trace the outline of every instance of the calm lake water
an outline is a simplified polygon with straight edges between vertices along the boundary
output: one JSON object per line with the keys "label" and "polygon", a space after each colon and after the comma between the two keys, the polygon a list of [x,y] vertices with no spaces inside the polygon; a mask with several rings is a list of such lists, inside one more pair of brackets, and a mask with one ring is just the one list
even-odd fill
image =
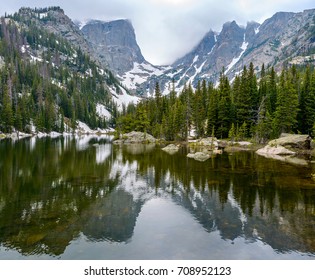
{"label": "calm lake water", "polygon": [[261,157],[252,152],[224,153],[201,163],[186,157],[188,150],[184,148],[174,155],[169,155],[156,145],[136,145],[122,146],[112,145],[109,138],[86,137],[80,138],[34,138],[17,141],[5,140],[0,141],[0,259],[191,259],[315,259],[315,182],[311,175],[315,170],[315,166],[298,166]]}

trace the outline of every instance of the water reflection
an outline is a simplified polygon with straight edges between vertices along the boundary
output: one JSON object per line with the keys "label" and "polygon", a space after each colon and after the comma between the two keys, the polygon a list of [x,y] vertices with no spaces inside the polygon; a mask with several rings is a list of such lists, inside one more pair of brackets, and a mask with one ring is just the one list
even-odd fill
{"label": "water reflection", "polygon": [[[37,256],[69,258],[150,258],[143,254],[143,248],[152,253],[151,258],[240,258],[275,258],[275,252],[285,258],[295,252],[293,259],[305,254],[314,259],[315,253],[315,185],[311,178],[312,166],[296,166],[264,158],[251,153],[223,154],[201,163],[185,157],[188,151],[184,148],[174,155],[169,155],[154,145],[112,146],[110,138],[89,136],[83,138],[27,139],[15,142],[8,140],[0,141],[0,258],[5,259],[11,255],[5,250],[19,253],[15,257],[26,257],[33,258]],[[144,237],[153,227],[150,222],[157,218],[158,235],[151,232],[151,242]],[[258,244],[266,249],[254,253],[248,244]],[[97,253],[94,244],[105,247],[107,252]],[[199,243],[209,245],[195,246],[196,236],[200,236]],[[243,254],[228,254],[235,251],[235,244]],[[172,215],[172,227],[166,220]],[[162,251],[163,243],[169,246]],[[159,201],[159,207],[153,202]]]}

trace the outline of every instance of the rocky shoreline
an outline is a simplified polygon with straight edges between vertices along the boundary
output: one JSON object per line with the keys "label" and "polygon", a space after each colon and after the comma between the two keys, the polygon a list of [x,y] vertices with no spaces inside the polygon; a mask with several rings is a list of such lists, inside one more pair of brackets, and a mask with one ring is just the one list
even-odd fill
{"label": "rocky shoreline", "polygon": [[[162,150],[172,155],[178,152],[182,146],[187,145],[190,147],[190,151],[187,155],[188,158],[203,162],[218,154],[222,154],[224,152],[230,153],[242,151],[253,151],[258,155],[294,164],[302,165],[306,165],[311,161],[306,158],[310,159],[315,153],[313,141],[309,135],[287,134],[281,134],[280,138],[269,141],[265,146],[258,146],[250,142],[244,141],[235,142],[224,140],[219,140],[214,137],[210,137],[194,140],[182,143],[172,143],[163,147]],[[30,134],[19,132],[14,132],[10,134],[6,134],[0,133],[0,139],[9,138],[16,140],[31,137],[54,137],[74,135],[94,135],[107,134],[113,131],[108,130],[92,130],[80,124],[80,126],[72,133],[57,133],[59,132],[43,133],[39,132]],[[114,144],[148,144],[163,143],[163,141],[155,138],[151,135],[147,133],[132,131],[132,132],[120,135],[120,138],[113,141]]]}
{"label": "rocky shoreline", "polygon": [[303,165],[307,165],[309,162],[309,160],[305,159],[305,155],[310,158],[314,152],[314,145],[312,140],[309,135],[290,134],[283,133],[279,138],[269,141],[267,145],[262,148],[257,150],[256,153],[267,158],[270,158],[290,163],[294,164]]}

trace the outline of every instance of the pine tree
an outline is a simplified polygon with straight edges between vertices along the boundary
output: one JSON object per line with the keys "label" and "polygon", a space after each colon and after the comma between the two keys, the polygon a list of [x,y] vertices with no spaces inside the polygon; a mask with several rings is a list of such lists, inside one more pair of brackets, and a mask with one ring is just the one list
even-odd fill
{"label": "pine tree", "polygon": [[21,112],[20,106],[19,104],[16,108],[14,123],[14,127],[19,131],[22,131],[23,129],[22,115]]}
{"label": "pine tree", "polygon": [[139,106],[138,106],[135,118],[135,127],[136,131],[145,132],[146,134],[149,125],[149,121],[148,119],[147,112],[144,105],[142,104]]}
{"label": "pine tree", "polygon": [[267,109],[270,113],[272,115],[274,114],[276,109],[278,92],[277,81],[277,76],[275,71],[273,66],[268,74],[267,87],[267,97],[268,95],[267,104]]}
{"label": "pine tree", "polygon": [[263,63],[262,65],[260,74],[259,87],[258,93],[259,101],[261,101],[267,94],[267,78],[265,69],[265,65]]}
{"label": "pine tree", "polygon": [[257,124],[255,132],[256,133],[255,137],[257,143],[265,143],[269,138],[270,140],[273,131],[272,130],[272,119],[270,114],[267,108],[266,102],[267,98],[265,95],[262,99],[260,106],[258,110],[258,117]]}
{"label": "pine tree", "polygon": [[251,62],[249,66],[248,77],[249,88],[250,94],[251,107],[252,112],[250,112],[251,114],[251,125],[254,123],[257,115],[257,111],[261,100],[258,91],[257,82],[257,78],[255,72],[253,63]]}
{"label": "pine tree", "polygon": [[234,123],[233,122],[229,131],[228,136],[230,140],[230,141],[234,142],[236,137],[236,131]]}
{"label": "pine tree", "polygon": [[315,75],[312,80],[310,67],[307,67],[304,76],[299,101],[299,111],[297,116],[298,120],[298,129],[301,133],[308,134],[312,134],[312,130],[315,119]]}
{"label": "pine tree", "polygon": [[208,90],[209,92],[208,104],[207,111],[207,136],[211,136],[212,130],[213,129],[214,129],[216,133],[218,122],[218,106],[219,98],[218,91],[215,89],[214,88],[212,83],[211,83]]}
{"label": "pine tree", "polygon": [[196,87],[195,93],[193,96],[193,107],[192,114],[195,127],[196,131],[196,136],[199,138],[203,136],[204,135],[204,131],[205,111],[205,105],[204,94],[202,90],[200,82],[198,82],[197,89]]}
{"label": "pine tree", "polygon": [[279,90],[277,100],[277,105],[275,113],[275,117],[274,122],[277,134],[285,132],[293,132],[297,122],[298,104],[298,94],[295,85],[294,81],[296,77],[295,78],[293,70],[290,74],[287,70],[283,70],[280,77]]}
{"label": "pine tree", "polygon": [[221,138],[224,138],[228,137],[228,133],[230,129],[231,121],[231,91],[229,82],[227,77],[222,73],[220,79],[219,90],[218,88],[219,94],[218,112],[217,129],[217,136]]}
{"label": "pine tree", "polygon": [[240,127],[244,122],[249,123],[250,123],[252,118],[251,116],[252,110],[252,105],[251,90],[248,75],[249,77],[248,72],[246,66],[244,66],[243,71],[241,75],[239,89],[234,98],[235,98],[236,116],[237,123]]}
{"label": "pine tree", "polygon": [[12,127],[14,123],[14,120],[12,106],[12,102],[7,85],[4,86],[2,105],[1,118],[3,132],[8,133],[9,133],[12,131]]}
{"label": "pine tree", "polygon": [[185,140],[187,140],[189,135],[192,123],[192,113],[193,95],[193,91],[190,83],[188,87],[185,85],[181,95],[180,94],[180,98],[184,106],[185,126],[184,124],[185,132]]}

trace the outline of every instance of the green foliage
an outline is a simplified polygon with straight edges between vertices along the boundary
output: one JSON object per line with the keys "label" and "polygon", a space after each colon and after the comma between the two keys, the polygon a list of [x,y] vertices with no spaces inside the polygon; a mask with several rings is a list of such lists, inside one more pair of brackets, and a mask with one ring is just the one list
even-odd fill
{"label": "green foliage", "polygon": [[14,123],[14,119],[12,107],[12,102],[9,90],[7,86],[4,86],[3,96],[2,101],[1,120],[1,124],[3,132],[8,133],[12,131],[12,127]]}
{"label": "green foliage", "polygon": [[228,137],[231,141],[235,141],[236,139],[237,132],[236,131],[234,123],[232,123],[231,127],[228,134]]}
{"label": "green foliage", "polygon": [[[122,132],[136,130],[149,133],[156,137],[171,141],[178,140],[186,141],[193,129],[196,137],[211,136],[234,139],[254,138],[258,142],[264,142],[273,137],[277,137],[282,132],[298,132],[314,135],[315,111],[315,72],[313,67],[284,69],[279,77],[273,69],[262,66],[259,81],[256,76],[254,65],[244,66],[242,73],[236,76],[232,85],[222,70],[218,87],[201,80],[194,91],[191,84],[186,84],[181,92],[176,93],[174,83],[170,95],[163,96],[158,82],[156,82],[154,98],[144,99],[136,105],[130,105],[120,113],[107,90],[108,84],[119,93],[119,83],[113,74],[107,70],[101,72],[96,63],[82,50],[70,44],[66,39],[49,32],[43,28],[39,28],[35,20],[16,14],[10,18],[16,22],[1,19],[0,34],[0,55],[5,64],[0,70],[0,131],[11,132],[13,128],[27,132],[33,122],[38,130],[48,132],[55,130],[62,132],[65,130],[64,120],[70,129],[74,129],[78,120],[85,122],[92,128],[109,126],[116,127],[117,136]],[[96,103],[103,103],[113,116],[109,121],[98,117],[96,111]],[[49,17],[37,19],[41,22],[53,20]],[[41,59],[32,59],[26,49],[30,50],[33,56]],[[29,10],[37,15],[42,12]],[[51,10],[60,9],[54,6]]]}
{"label": "green foliage", "polygon": [[[35,22],[17,14],[11,17],[14,21],[5,21],[2,17],[0,28],[0,55],[4,61],[4,65],[0,70],[0,130],[4,132],[10,132],[14,127],[20,131],[28,131],[32,121],[40,131],[47,132],[54,130],[63,132],[65,128],[62,120],[69,120],[70,126],[74,129],[78,120],[83,121],[93,128],[99,127],[103,128],[109,125],[115,126],[115,119],[108,123],[103,119],[98,117],[96,113],[96,103],[101,103],[117,117],[117,109],[106,89],[107,84],[119,88],[117,80],[109,70],[101,71],[93,60],[79,48],[75,48],[65,39],[47,31],[43,28],[39,28]],[[32,59],[29,53],[34,57],[39,59]],[[39,13],[36,11],[30,10],[30,12]]]}
{"label": "green foliage", "polygon": [[279,90],[277,98],[277,107],[276,107],[274,123],[276,130],[277,134],[285,132],[293,132],[296,127],[297,121],[297,117],[299,101],[298,98],[298,93],[295,82],[296,76],[296,72],[294,68],[293,68],[288,71],[283,70],[280,77]]}
{"label": "green foliage", "polygon": [[[263,64],[259,83],[254,73],[254,66],[250,64],[248,70],[245,66],[240,76],[236,76],[232,85],[225,75],[221,73],[219,84],[216,89],[211,82],[207,85],[205,80],[198,84],[194,91],[190,85],[186,86],[177,96],[173,90],[169,96],[161,96],[158,84],[156,86],[155,98],[143,101],[120,117],[120,122],[124,131],[129,131],[133,129],[145,130],[156,137],[162,137],[168,140],[187,140],[190,130],[195,129],[196,137],[211,136],[219,138],[228,138],[232,140],[242,140],[248,138],[254,139],[259,143],[263,143],[272,138],[278,137],[281,132],[298,132],[298,128],[302,133],[314,134],[315,112],[315,71],[310,68],[306,69],[298,69],[294,67],[283,70],[279,78],[272,67],[267,71]],[[142,116],[144,107],[148,122]],[[135,124],[136,119],[145,126]],[[299,114],[303,109],[303,114]]]}
{"label": "green foliage", "polygon": [[261,104],[258,111],[258,117],[256,129],[255,134],[255,139],[257,143],[263,143],[267,142],[267,140],[271,138],[273,133],[272,120],[272,118],[270,114],[266,105],[267,96],[264,96],[261,102]]}

